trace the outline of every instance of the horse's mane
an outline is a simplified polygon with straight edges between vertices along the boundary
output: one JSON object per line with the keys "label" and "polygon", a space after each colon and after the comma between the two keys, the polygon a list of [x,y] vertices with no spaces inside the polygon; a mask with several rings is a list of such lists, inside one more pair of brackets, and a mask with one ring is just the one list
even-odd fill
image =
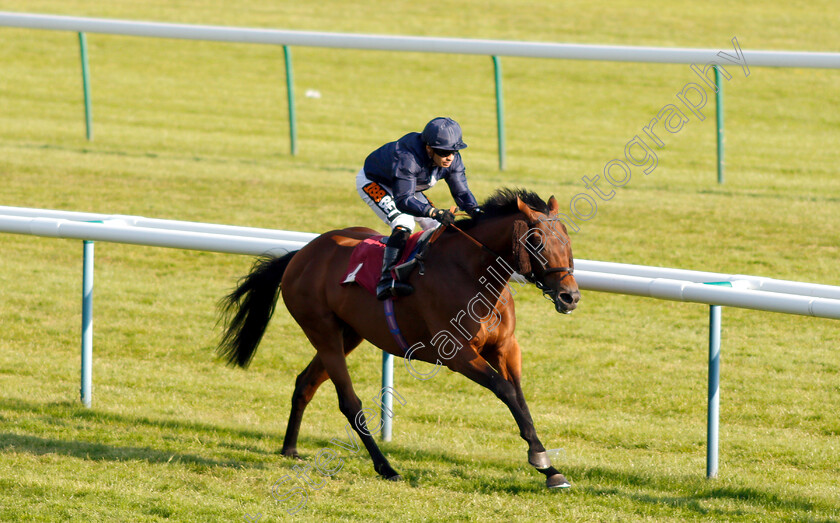
{"label": "horse's mane", "polygon": [[548,205],[535,193],[522,188],[508,188],[504,187],[499,189],[485,200],[484,202],[479,204],[484,213],[479,219],[465,218],[457,221],[456,224],[462,229],[466,229],[472,227],[485,220],[497,217],[510,215],[519,212],[517,198],[521,200],[531,208],[539,212],[545,213],[549,212]]}

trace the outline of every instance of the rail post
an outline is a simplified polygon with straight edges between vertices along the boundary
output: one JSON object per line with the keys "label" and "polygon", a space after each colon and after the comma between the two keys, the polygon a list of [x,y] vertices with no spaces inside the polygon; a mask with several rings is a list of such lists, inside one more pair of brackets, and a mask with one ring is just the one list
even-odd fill
{"label": "rail post", "polygon": [[[710,305],[709,326],[709,348],[708,381],[707,433],[707,478],[711,479],[717,477],[718,471],[719,442],[720,370],[721,324],[721,305]],[[733,287],[732,281],[721,281],[719,282],[705,282],[709,285]]]}
{"label": "rail post", "polygon": [[496,101],[497,124],[498,146],[499,168],[502,172],[505,168],[505,133],[504,118],[503,95],[502,78],[501,63],[499,57],[494,55],[492,58],[494,66],[495,87]]}
{"label": "rail post", "polygon": [[292,156],[297,154],[297,140],[296,125],[295,102],[293,79],[293,72],[291,51],[288,45],[283,46],[284,55],[286,79],[288,107],[290,142],[290,148]]}
{"label": "rail post", "polygon": [[723,184],[724,180],[724,128],[723,85],[718,65],[714,65],[714,69],[716,89],[716,118],[717,140],[717,175],[719,184]]}
{"label": "rail post", "polygon": [[[382,422],[381,439],[386,442],[391,441],[392,435],[392,429],[393,395],[383,393],[381,396],[381,418]],[[393,355],[383,351],[382,370],[382,392],[393,388]]]}
{"label": "rail post", "polygon": [[93,329],[93,288],[94,266],[94,242],[85,240],[83,244],[83,283],[81,349],[81,379],[80,398],[85,407],[90,407],[92,402],[92,351]]}
{"label": "rail post", "polygon": [[92,102],[90,89],[89,70],[86,36],[84,32],[79,32],[78,37],[80,46],[80,50],[82,74],[86,129],[86,136],[88,141],[93,141]]}
{"label": "rail post", "polygon": [[720,399],[719,392],[720,370],[721,315],[721,307],[717,305],[710,305],[709,354],[708,401],[707,424],[707,478],[714,478],[718,476],[719,408]]}

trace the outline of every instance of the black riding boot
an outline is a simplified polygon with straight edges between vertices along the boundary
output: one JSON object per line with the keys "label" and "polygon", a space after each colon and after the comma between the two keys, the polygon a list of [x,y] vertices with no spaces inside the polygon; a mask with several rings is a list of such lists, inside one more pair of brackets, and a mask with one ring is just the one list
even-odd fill
{"label": "black riding boot", "polygon": [[399,259],[406,244],[410,231],[401,227],[396,227],[388,240],[384,251],[382,273],[381,278],[376,288],[377,298],[381,301],[391,297],[408,296],[415,290],[412,286],[406,283],[395,281],[392,275],[392,270]]}

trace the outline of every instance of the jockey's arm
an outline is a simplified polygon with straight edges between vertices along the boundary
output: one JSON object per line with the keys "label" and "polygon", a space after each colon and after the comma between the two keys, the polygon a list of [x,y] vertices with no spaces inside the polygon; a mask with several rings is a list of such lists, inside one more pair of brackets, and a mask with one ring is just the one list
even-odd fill
{"label": "jockey's arm", "polygon": [[460,170],[451,173],[446,179],[449,186],[451,195],[459,208],[469,213],[478,206],[476,199],[470,190],[468,186],[464,170]]}
{"label": "jockey's arm", "polygon": [[392,188],[396,207],[400,211],[413,216],[428,216],[433,207],[427,202],[423,202],[415,197],[416,189],[416,179],[410,172],[406,172],[401,169],[397,171]]}

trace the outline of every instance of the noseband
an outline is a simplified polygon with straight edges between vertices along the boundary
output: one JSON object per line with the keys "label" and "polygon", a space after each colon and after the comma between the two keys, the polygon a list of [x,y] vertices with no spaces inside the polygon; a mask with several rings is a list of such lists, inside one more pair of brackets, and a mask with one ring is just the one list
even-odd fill
{"label": "noseband", "polygon": [[559,280],[558,283],[562,282],[567,277],[571,276],[575,270],[570,267],[554,267],[554,268],[546,268],[541,276],[541,281],[537,279],[535,274],[533,272],[525,278],[534,283],[536,287],[540,290],[545,298],[553,302],[555,301],[555,297],[552,294],[552,290],[546,285],[545,280],[546,276],[558,272],[566,272]]}

